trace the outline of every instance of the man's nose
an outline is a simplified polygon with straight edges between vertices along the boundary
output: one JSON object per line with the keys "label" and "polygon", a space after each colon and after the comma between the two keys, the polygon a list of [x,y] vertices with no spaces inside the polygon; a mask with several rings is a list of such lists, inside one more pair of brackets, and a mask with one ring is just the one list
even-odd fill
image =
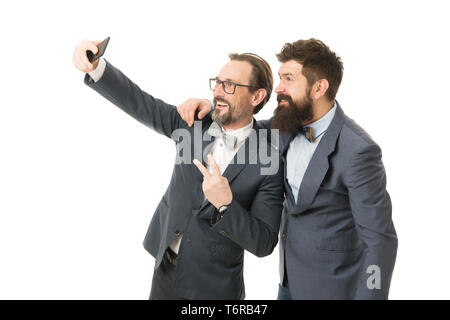
{"label": "man's nose", "polygon": [[281,83],[275,88],[275,93],[279,94],[284,92],[285,88],[283,87]]}

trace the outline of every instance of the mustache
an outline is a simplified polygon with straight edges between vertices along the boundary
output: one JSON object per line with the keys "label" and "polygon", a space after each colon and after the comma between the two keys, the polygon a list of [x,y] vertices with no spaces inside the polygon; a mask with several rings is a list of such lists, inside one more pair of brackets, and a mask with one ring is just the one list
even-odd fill
{"label": "mustache", "polygon": [[293,101],[291,96],[283,94],[278,94],[277,96],[277,100],[278,104],[282,101],[280,100],[286,100],[291,106],[293,103]]}
{"label": "mustache", "polygon": [[229,105],[227,106],[231,106],[231,103],[225,99],[221,98],[214,98],[213,101],[215,107],[217,104],[217,102],[223,102],[227,104]]}

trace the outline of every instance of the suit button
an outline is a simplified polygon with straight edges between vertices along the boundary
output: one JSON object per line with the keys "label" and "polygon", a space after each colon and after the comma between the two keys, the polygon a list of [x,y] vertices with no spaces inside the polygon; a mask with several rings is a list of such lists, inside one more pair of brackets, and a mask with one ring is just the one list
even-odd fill
{"label": "suit button", "polygon": [[228,235],[224,230],[220,230],[220,232],[219,233],[224,236],[227,237],[228,237]]}
{"label": "suit button", "polygon": [[286,241],[287,237],[287,234],[285,233],[283,233],[282,236],[283,241]]}
{"label": "suit button", "polygon": [[180,235],[180,231],[178,230],[176,230],[175,233],[178,237]]}

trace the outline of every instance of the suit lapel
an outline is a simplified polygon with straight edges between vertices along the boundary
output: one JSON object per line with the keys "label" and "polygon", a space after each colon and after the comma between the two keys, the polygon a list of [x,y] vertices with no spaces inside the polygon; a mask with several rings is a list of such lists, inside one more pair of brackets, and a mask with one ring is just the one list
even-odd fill
{"label": "suit lapel", "polygon": [[[210,152],[215,139],[216,138],[208,134],[208,130],[211,123],[211,121],[205,121],[202,123],[202,127],[194,127],[194,139],[192,139],[192,160],[196,159],[200,160],[202,164],[206,167],[206,155]],[[192,162],[193,178],[195,179],[193,182],[192,187],[196,189],[195,195],[198,197],[198,205],[204,203],[204,197],[202,189],[203,175]],[[201,144],[197,144],[198,140],[197,136],[201,136]],[[198,213],[198,209],[194,211]]]}
{"label": "suit lapel", "polygon": [[209,134],[207,129],[204,133],[202,143],[202,163],[206,168],[207,164],[206,159],[207,159],[207,155],[210,153],[214,143],[215,139],[215,137],[210,135]]}
{"label": "suit lapel", "polygon": [[[235,178],[248,164],[248,159],[249,154],[248,150],[249,146],[249,139],[247,138],[244,143],[239,149],[224,171],[223,176],[228,180],[230,184]],[[238,153],[244,151],[245,151],[245,162],[243,163],[238,163]]]}
{"label": "suit lapel", "polygon": [[287,180],[287,152],[289,148],[290,142],[295,138],[296,134],[296,132],[294,132],[289,134],[287,133],[280,133],[280,155],[282,162],[283,160],[284,176],[284,180],[283,178],[285,188],[286,196],[290,209],[291,208],[295,206],[295,200],[293,195],[291,186]]}
{"label": "suit lapel", "polygon": [[329,168],[329,162],[328,157],[335,149],[337,140],[341,131],[344,120],[344,114],[339,104],[337,103],[336,113],[326,132],[320,142],[315,151],[307,168],[299,190],[298,199],[295,213],[298,213],[298,210],[303,211],[309,208],[312,204],[322,182]]}
{"label": "suit lapel", "polygon": [[[202,164],[206,167],[207,165],[206,161],[208,153],[210,153],[215,140],[215,137],[208,134],[208,129],[212,122],[206,122],[205,126],[202,129],[198,128],[193,129],[199,131],[194,132],[194,138],[192,142],[192,147],[193,153],[192,160],[196,159],[200,160]],[[203,181],[203,176],[196,166],[192,164],[195,172],[195,176],[201,181]],[[196,135],[201,135],[201,144],[197,145]]]}

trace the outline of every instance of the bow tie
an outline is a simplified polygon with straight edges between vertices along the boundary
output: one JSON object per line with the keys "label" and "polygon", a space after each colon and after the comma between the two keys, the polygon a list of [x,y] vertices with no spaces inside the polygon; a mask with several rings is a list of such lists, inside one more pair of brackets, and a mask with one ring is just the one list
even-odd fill
{"label": "bow tie", "polygon": [[313,135],[313,131],[312,127],[301,127],[297,130],[301,133],[300,134],[304,135],[309,142],[312,143],[316,140],[315,139]]}
{"label": "bow tie", "polygon": [[221,137],[224,141],[225,145],[228,149],[232,150],[236,147],[237,143],[237,137],[229,134],[226,134],[216,122],[213,122],[209,128],[208,130],[208,134],[217,138]]}

